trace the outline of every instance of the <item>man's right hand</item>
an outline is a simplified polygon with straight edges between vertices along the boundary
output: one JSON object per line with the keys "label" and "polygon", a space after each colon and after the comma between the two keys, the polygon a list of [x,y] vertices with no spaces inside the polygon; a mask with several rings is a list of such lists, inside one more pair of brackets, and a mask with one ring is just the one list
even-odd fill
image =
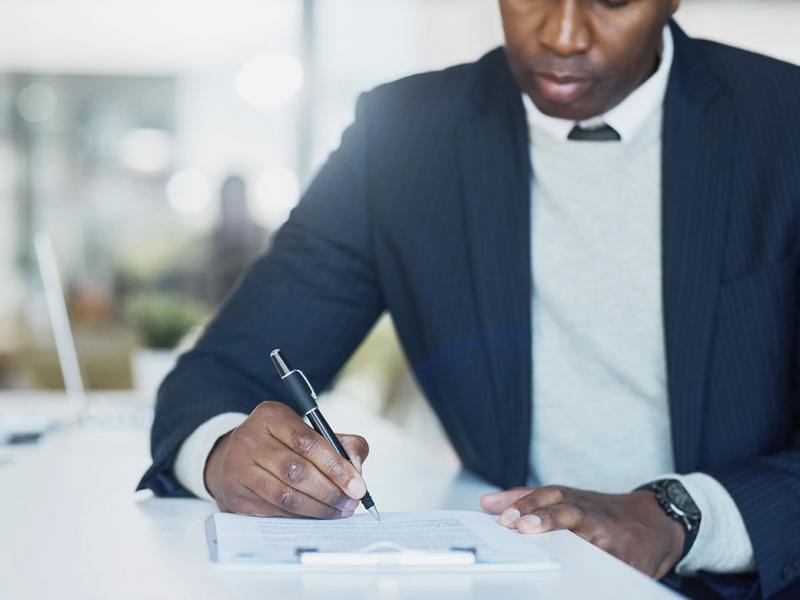
{"label": "man's right hand", "polygon": [[360,473],[361,465],[370,450],[364,437],[336,434],[357,468],[338,455],[326,440],[312,429],[288,406],[275,402],[262,402],[240,426],[219,439],[207,459],[204,476],[206,486],[221,510],[255,516],[270,516],[332,518],[350,517],[367,490]]}

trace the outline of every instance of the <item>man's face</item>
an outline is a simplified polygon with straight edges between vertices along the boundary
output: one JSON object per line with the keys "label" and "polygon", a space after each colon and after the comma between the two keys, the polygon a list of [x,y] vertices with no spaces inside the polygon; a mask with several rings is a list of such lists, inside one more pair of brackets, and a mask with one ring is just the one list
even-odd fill
{"label": "man's face", "polygon": [[514,78],[521,89],[528,93],[539,109],[546,114],[564,119],[581,120],[600,115],[620,103],[654,71],[661,44],[663,27],[680,4],[680,0],[499,0],[505,34],[507,55]]}

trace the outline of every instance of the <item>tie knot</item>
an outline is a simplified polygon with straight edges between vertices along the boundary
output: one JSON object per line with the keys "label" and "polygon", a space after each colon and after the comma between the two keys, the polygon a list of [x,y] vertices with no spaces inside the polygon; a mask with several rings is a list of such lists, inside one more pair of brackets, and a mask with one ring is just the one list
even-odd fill
{"label": "tie knot", "polygon": [[569,134],[568,139],[574,141],[593,141],[597,142],[604,141],[621,141],[621,135],[613,128],[606,124],[602,124],[596,127],[586,128],[576,124]]}

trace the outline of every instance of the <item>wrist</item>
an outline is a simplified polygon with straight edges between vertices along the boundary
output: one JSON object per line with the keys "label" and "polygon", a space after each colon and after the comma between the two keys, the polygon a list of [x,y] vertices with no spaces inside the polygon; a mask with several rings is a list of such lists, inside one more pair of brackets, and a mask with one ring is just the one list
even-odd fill
{"label": "wrist", "polygon": [[225,457],[230,440],[230,431],[218,438],[208,455],[204,470],[204,484],[206,489],[213,499],[217,500],[221,486]]}
{"label": "wrist", "polygon": [[655,491],[648,489],[643,489],[632,492],[633,496],[638,498],[645,513],[646,521],[662,540],[667,542],[667,556],[665,560],[670,570],[676,566],[683,557],[687,533],[685,527],[678,521],[669,516],[658,502]]}

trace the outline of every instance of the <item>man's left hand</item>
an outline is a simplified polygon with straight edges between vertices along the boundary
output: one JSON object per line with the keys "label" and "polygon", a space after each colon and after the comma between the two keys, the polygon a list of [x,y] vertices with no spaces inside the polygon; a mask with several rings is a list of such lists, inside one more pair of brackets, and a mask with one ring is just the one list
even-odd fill
{"label": "man's left hand", "polygon": [[643,491],[614,495],[580,490],[558,486],[549,486],[538,488],[516,488],[486,495],[480,500],[484,511],[500,515],[500,524],[523,533],[540,533],[562,529],[567,529],[654,579],[663,578],[675,565],[682,555],[685,533],[682,525],[668,516],[658,504],[652,491]]}

